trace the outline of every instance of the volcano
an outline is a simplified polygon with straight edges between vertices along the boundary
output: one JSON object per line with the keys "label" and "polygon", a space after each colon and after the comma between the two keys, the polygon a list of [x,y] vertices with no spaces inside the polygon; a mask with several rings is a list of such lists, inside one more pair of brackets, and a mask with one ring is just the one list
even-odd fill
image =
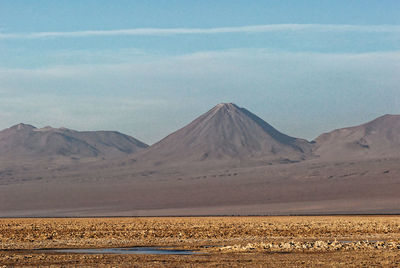
{"label": "volcano", "polygon": [[152,146],[147,150],[138,158],[151,160],[170,161],[176,161],[180,160],[189,161],[242,160],[255,159],[289,161],[297,161],[304,160],[311,152],[311,145],[308,141],[288,136],[280,132],[251,112],[232,103],[221,103],[202,115],[186,126],[176,131]]}

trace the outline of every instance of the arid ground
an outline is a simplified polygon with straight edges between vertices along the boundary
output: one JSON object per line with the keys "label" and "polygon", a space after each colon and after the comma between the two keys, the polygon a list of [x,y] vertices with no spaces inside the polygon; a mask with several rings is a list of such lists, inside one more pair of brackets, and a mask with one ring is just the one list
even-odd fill
{"label": "arid ground", "polygon": [[[35,266],[103,266],[121,267],[144,266],[150,267],[165,266],[173,267],[180,266],[270,266],[274,267],[291,266],[346,266],[366,267],[375,265],[393,267],[400,265],[400,216],[288,216],[286,217],[170,217],[148,218],[5,218],[0,220],[0,267]],[[197,254],[189,255],[157,255],[81,254],[46,252],[39,252],[34,249],[138,247],[136,246],[159,247],[194,250]]]}

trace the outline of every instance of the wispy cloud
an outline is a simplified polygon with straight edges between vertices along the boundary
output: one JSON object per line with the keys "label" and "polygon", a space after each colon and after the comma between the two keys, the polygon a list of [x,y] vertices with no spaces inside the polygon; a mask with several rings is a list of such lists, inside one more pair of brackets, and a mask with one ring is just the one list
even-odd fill
{"label": "wispy cloud", "polygon": [[142,36],[146,35],[150,36],[175,35],[223,34],[234,33],[242,34],[251,33],[282,32],[292,31],[299,32],[303,31],[326,32],[359,32],[382,33],[400,33],[400,25],[357,25],[335,24],[270,24],[266,25],[260,25],[229,27],[205,28],[139,28],[127,29],[105,30],[72,31],[70,32],[43,32],[21,33],[0,33],[0,39],[31,39],[54,38],[77,38],[101,36]]}

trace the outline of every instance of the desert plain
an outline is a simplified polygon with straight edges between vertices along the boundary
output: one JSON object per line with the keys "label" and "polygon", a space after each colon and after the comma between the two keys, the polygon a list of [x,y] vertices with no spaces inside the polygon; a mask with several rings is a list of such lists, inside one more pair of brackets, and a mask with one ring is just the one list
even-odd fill
{"label": "desert plain", "polygon": [[[217,266],[294,267],[298,266],[317,267],[335,267],[339,266],[354,267],[386,266],[393,267],[400,265],[400,216],[394,215],[380,216],[356,216],[286,216],[264,217],[136,217],[114,218],[6,218],[0,219],[0,267],[43,266],[63,267],[74,266],[86,267],[90,266],[123,267],[210,267]],[[53,249],[94,248],[128,248],[130,247],[154,247],[172,249],[191,250],[195,254],[183,255],[127,254],[89,254],[57,252]],[[49,249],[47,252],[38,249]]]}
{"label": "desert plain", "polygon": [[85,132],[47,127],[39,129],[29,125],[20,124],[0,132],[0,233],[0,267],[38,266],[87,267],[205,267],[209,266],[238,267],[338,267],[400,266],[400,260],[400,171],[400,115],[386,115],[359,126],[335,130],[321,135],[311,142],[283,134],[252,113],[231,103],[221,103],[189,124],[150,146],[118,132]]}

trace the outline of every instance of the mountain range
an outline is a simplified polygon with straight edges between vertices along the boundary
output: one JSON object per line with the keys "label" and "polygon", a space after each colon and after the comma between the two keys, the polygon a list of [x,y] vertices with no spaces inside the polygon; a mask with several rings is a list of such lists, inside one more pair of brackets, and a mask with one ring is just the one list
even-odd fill
{"label": "mountain range", "polygon": [[113,158],[131,155],[136,159],[158,162],[191,161],[227,161],[255,159],[264,160],[274,160],[284,162],[295,162],[313,158],[320,158],[328,160],[358,158],[376,158],[400,156],[400,115],[385,115],[367,123],[357,126],[338,129],[321,135],[311,142],[304,139],[292,137],[282,133],[251,112],[232,103],[220,103],[187,125],[154,144],[150,146],[130,136],[114,131],[78,131],[65,128],[54,128],[50,127],[38,128],[22,123],[0,131],[0,158],[21,158],[25,159],[41,157],[53,157],[60,156],[78,158]]}
{"label": "mountain range", "polygon": [[[64,128],[36,128],[30,125],[20,124],[0,132],[0,216],[54,216],[205,215],[245,215],[351,213],[400,213],[400,196],[400,115],[386,115],[359,126],[339,129],[321,135],[311,142],[283,134],[260,118],[245,109],[231,103],[220,103],[187,125],[154,144],[149,146],[132,137],[117,132],[105,131],[76,131]],[[75,161],[63,161],[71,158]],[[49,161],[54,158],[62,160]]]}

